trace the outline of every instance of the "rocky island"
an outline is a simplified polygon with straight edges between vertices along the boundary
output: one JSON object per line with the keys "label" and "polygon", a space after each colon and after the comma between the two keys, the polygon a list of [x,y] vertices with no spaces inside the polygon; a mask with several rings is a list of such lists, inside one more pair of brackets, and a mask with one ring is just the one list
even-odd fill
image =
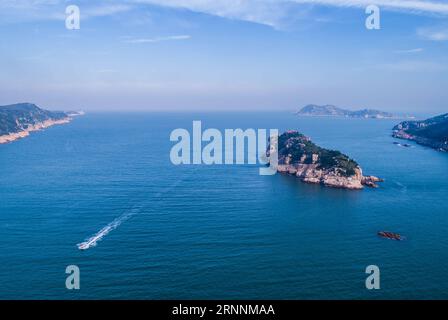
{"label": "rocky island", "polygon": [[441,151],[448,152],[448,113],[443,115],[437,116],[426,120],[418,121],[406,121],[402,122],[393,128],[393,136],[397,138],[415,141],[419,144],[433,148]]}
{"label": "rocky island", "polygon": [[278,172],[293,175],[299,178],[304,182],[309,183],[320,184],[330,187],[349,189],[355,190],[362,189],[366,186],[375,188],[379,186],[376,184],[384,180],[373,176],[364,176],[360,167],[355,161],[338,151],[330,150],[322,148],[313,143],[310,139],[297,131],[288,131],[279,136],[278,141]]}
{"label": "rocky island", "polygon": [[70,122],[74,116],[83,114],[79,112],[72,112],[68,113],[62,112],[56,112],[44,110],[31,103],[20,103],[6,106],[0,106],[0,144],[11,142],[29,135],[31,131],[36,131],[44,129],[54,125],[63,124]]}
{"label": "rocky island", "polygon": [[324,105],[322,106],[311,104],[304,107],[299,111],[298,110],[297,115],[302,116],[335,116],[353,118],[383,119],[401,118],[400,117],[390,113],[372,109],[365,109],[354,111],[344,109],[337,107],[333,105]]}

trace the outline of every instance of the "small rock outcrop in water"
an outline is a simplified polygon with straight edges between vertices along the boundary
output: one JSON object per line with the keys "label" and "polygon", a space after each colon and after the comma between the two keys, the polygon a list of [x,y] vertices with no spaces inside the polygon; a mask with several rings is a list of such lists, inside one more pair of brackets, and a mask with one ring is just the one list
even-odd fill
{"label": "small rock outcrop in water", "polygon": [[448,114],[446,114],[421,121],[408,121],[402,122],[393,128],[393,136],[397,138],[411,140],[423,145],[442,151],[448,152]]}
{"label": "small rock outcrop in water", "polygon": [[316,145],[307,137],[297,131],[288,131],[279,136],[278,143],[278,171],[282,173],[293,175],[299,178],[304,182],[308,183],[321,184],[330,187],[349,189],[363,189],[364,186],[378,188],[377,182],[382,182],[382,179],[372,176],[363,176],[362,170],[356,162],[345,155],[338,151],[324,149]]}
{"label": "small rock outcrop in water", "polygon": [[405,240],[405,237],[404,237],[399,234],[387,231],[380,231],[376,234],[378,234],[378,236],[384,238],[398,241],[402,241]]}
{"label": "small rock outcrop in water", "polygon": [[44,129],[57,124],[64,124],[70,122],[74,113],[70,114],[70,115],[64,112],[54,112],[41,109],[34,104],[26,103],[17,104],[4,106],[0,106],[0,144],[11,142],[29,135],[33,131]]}

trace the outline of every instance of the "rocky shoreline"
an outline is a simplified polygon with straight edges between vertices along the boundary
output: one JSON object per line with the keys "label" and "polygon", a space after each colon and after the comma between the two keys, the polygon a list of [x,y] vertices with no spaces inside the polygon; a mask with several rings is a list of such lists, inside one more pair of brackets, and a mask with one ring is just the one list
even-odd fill
{"label": "rocky shoreline", "polygon": [[279,154],[277,172],[292,175],[298,178],[305,183],[320,184],[329,187],[353,190],[360,190],[365,187],[378,188],[378,182],[384,181],[376,176],[364,176],[361,168],[357,163],[338,151],[324,149],[312,143],[310,139],[296,131],[288,131],[280,136],[278,146]]}
{"label": "rocky shoreline", "polygon": [[393,137],[401,139],[410,140],[422,145],[444,152],[448,152],[448,114],[443,114],[441,115],[424,120],[416,121],[405,121],[400,123],[393,128]]}
{"label": "rocky shoreline", "polygon": [[55,125],[60,125],[69,123],[72,119],[71,117],[65,117],[67,118],[56,120],[46,120],[29,126],[28,128],[21,131],[0,136],[0,144],[10,143],[19,139],[24,138],[30,135],[31,132],[36,131],[42,130]]}
{"label": "rocky shoreline", "polygon": [[393,137],[400,139],[408,140],[413,141],[421,145],[425,146],[444,152],[448,152],[448,141],[438,141],[422,137],[416,136],[409,134],[403,130],[395,130],[393,133]]}
{"label": "rocky shoreline", "polygon": [[356,169],[355,175],[346,177],[339,175],[335,170],[325,170],[319,169],[317,164],[308,165],[308,164],[284,165],[278,165],[278,172],[295,176],[301,179],[302,182],[313,184],[321,184],[328,187],[356,190],[362,190],[365,186],[373,188],[378,188],[378,182],[383,182],[383,180],[374,176],[363,176],[361,168]]}
{"label": "rocky shoreline", "polygon": [[51,111],[39,108],[37,105],[30,103],[19,103],[0,107],[0,144],[9,143],[29,136],[31,132],[42,130],[52,126],[66,124],[73,120],[74,117],[84,115],[84,111],[71,111],[67,112],[57,111]]}

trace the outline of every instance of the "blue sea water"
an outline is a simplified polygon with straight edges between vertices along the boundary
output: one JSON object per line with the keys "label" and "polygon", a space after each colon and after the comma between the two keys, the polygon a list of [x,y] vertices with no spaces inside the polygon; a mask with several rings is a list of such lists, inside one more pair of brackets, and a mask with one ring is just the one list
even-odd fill
{"label": "blue sea water", "polygon": [[[300,118],[287,113],[211,113],[205,114],[177,113],[109,114],[87,114],[69,124],[34,133],[28,138],[0,147],[0,299],[352,299],[411,299],[448,298],[448,155],[414,144],[409,149],[394,145],[390,130],[397,120],[375,120],[332,118]],[[177,127],[191,129],[193,120],[202,120],[204,128],[258,128],[299,129],[321,146],[340,150],[357,160],[365,172],[385,179],[380,188],[360,191],[349,191],[304,184],[289,175],[260,176],[256,166],[175,166],[170,163],[169,153],[173,143],[169,141],[170,132]],[[128,218],[108,234],[94,247],[85,251],[78,250],[76,245],[99,231],[115,219],[128,213]],[[69,291],[65,287],[65,267],[76,264],[81,269],[81,289]],[[381,289],[370,291],[365,288],[365,267],[374,264],[381,269]],[[402,242],[380,239],[376,234],[379,229],[402,233],[408,239]]]}

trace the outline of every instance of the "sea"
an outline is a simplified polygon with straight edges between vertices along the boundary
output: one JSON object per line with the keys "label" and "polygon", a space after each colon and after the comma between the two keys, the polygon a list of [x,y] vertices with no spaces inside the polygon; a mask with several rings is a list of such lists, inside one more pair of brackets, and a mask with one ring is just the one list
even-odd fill
{"label": "sea", "polygon": [[[0,146],[0,299],[320,299],[448,299],[448,154],[412,143],[409,148],[395,144],[390,131],[399,120],[381,120],[314,117],[299,117],[289,112],[217,113],[90,113],[67,124],[32,133],[28,138]],[[257,165],[174,165],[170,160],[170,151],[175,143],[169,140],[173,129],[184,128],[191,132],[194,120],[201,120],[203,128],[232,129],[240,128],[298,130],[323,147],[342,151],[360,164],[364,172],[384,179],[379,188],[350,191],[302,183],[295,177],[283,175],[261,176]],[[366,268],[373,265],[380,269],[380,289],[366,289]],[[66,285],[68,266],[79,267],[79,289],[69,290]],[[390,231],[404,235],[406,241],[395,241],[377,237],[377,231]],[[80,250],[77,245],[86,241],[92,244],[87,250]]]}

